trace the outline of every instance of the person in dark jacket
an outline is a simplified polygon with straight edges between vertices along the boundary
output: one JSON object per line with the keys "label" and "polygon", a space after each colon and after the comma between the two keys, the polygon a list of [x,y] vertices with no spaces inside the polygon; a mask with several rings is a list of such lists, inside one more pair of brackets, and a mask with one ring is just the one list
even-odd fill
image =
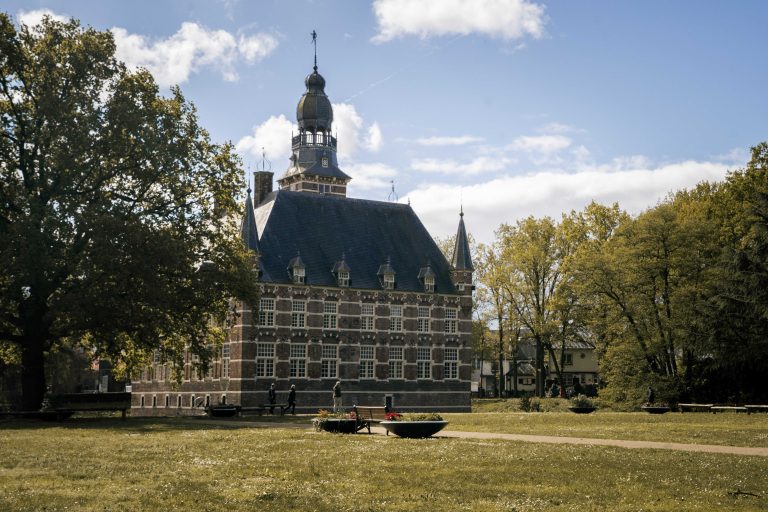
{"label": "person in dark jacket", "polygon": [[287,402],[287,406],[283,410],[283,412],[291,410],[291,414],[295,415],[295,410],[296,394],[295,385],[292,384],[289,392]]}
{"label": "person in dark jacket", "polygon": [[276,402],[276,395],[275,384],[273,383],[270,387],[268,393],[268,400],[272,407],[270,407],[270,414],[274,414],[274,405]]}
{"label": "person in dark jacket", "polygon": [[646,397],[646,403],[649,405],[653,405],[655,401],[655,395],[654,391],[652,387],[648,387]]}
{"label": "person in dark jacket", "polygon": [[334,413],[343,412],[342,399],[341,381],[337,381],[333,388],[333,409]]}

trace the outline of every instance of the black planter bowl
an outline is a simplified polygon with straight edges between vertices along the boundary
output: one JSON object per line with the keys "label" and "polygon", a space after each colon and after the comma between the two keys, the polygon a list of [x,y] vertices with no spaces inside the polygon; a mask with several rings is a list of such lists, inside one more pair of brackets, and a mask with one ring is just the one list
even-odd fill
{"label": "black planter bowl", "polygon": [[646,412],[650,414],[662,414],[666,413],[670,411],[670,408],[666,406],[642,406],[641,409]]}
{"label": "black planter bowl", "polygon": [[215,406],[209,406],[208,411],[211,417],[232,417],[236,415],[239,409],[234,405],[219,405]]}
{"label": "black planter bowl", "polygon": [[446,421],[383,421],[379,424],[384,427],[387,431],[403,438],[424,438],[432,436],[444,428],[449,423]]}
{"label": "black planter bowl", "polygon": [[569,410],[574,413],[579,414],[588,414],[593,412],[597,409],[594,407],[568,407]]}
{"label": "black planter bowl", "polygon": [[334,418],[324,419],[321,425],[321,429],[327,432],[340,433],[356,433],[358,424],[355,419]]}

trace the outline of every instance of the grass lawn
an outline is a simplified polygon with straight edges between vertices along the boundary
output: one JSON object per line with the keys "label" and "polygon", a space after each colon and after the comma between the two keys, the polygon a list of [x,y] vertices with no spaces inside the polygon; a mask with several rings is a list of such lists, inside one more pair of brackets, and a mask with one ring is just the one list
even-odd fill
{"label": "grass lawn", "polygon": [[131,419],[125,421],[106,419],[77,419],[58,424],[0,422],[0,510],[177,510],[354,511],[377,510],[470,510],[483,511],[578,510],[635,511],[642,510],[768,510],[768,458],[679,452],[456,439],[404,440],[395,437],[317,433],[308,428],[251,428],[225,424],[215,425],[188,419]]}
{"label": "grass lawn", "polygon": [[450,422],[448,429],[452,430],[598,438],[723,445],[739,446],[768,447],[768,414],[748,414],[724,413],[717,414],[701,413],[669,413],[661,415],[653,415],[642,412],[633,413],[598,411],[591,414],[583,415],[566,412],[544,412],[534,413],[512,412],[495,412],[464,414],[443,414]]}

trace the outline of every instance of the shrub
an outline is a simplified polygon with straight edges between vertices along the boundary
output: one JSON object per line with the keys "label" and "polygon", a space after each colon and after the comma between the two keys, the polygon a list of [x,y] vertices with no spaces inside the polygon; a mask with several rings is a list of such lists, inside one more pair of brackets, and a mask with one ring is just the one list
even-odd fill
{"label": "shrub", "polygon": [[586,408],[591,408],[595,407],[593,400],[585,395],[581,394],[575,397],[570,400],[571,407]]}

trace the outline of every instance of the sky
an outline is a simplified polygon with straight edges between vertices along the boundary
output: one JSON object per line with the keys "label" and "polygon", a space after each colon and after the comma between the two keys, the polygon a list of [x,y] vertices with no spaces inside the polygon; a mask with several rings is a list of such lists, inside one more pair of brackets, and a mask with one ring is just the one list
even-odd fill
{"label": "sky", "polygon": [[165,95],[175,83],[198,109],[200,121],[216,142],[232,141],[243,160],[244,174],[262,168],[262,150],[277,179],[288,169],[291,130],[296,131],[296,106],[313,65],[312,30],[317,32],[317,62],[333,106],[341,169],[353,178],[347,194],[351,197],[409,202],[433,236],[445,237],[455,233],[461,207],[468,231],[480,242],[491,243],[498,225],[531,216],[559,218],[562,213],[581,209],[591,201],[615,203],[634,215],[653,206],[670,193],[705,180],[718,181],[748,162],[750,147],[768,139],[766,134],[768,69],[764,53],[768,45],[768,1],[638,1],[439,0],[188,0],[180,1],[6,0],[0,7],[18,22],[34,26],[43,15],[78,18],[83,25],[114,33],[118,57],[132,67],[145,67],[153,73]]}

